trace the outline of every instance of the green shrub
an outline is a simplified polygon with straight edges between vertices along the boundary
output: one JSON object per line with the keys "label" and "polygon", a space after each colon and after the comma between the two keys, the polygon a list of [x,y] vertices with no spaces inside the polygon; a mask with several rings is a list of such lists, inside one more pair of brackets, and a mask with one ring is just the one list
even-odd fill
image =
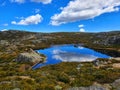
{"label": "green shrub", "polygon": [[65,83],[69,83],[70,81],[70,79],[68,75],[64,73],[60,73],[62,74],[58,75],[58,81],[64,82]]}

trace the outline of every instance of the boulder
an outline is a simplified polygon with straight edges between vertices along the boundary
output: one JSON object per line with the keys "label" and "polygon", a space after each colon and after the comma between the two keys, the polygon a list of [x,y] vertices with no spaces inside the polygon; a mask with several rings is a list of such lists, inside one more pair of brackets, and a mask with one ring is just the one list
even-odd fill
{"label": "boulder", "polygon": [[32,63],[43,62],[45,58],[45,57],[42,56],[38,53],[31,49],[29,51],[24,53],[20,53],[16,59],[14,60],[17,62],[25,63],[24,62],[26,63],[28,62]]}
{"label": "boulder", "polygon": [[115,80],[112,84],[112,87],[116,90],[120,90],[120,79]]}
{"label": "boulder", "polygon": [[70,88],[67,90],[111,90],[111,86],[107,85],[103,85],[96,83],[94,83],[94,84],[88,87],[76,87]]}
{"label": "boulder", "polygon": [[108,89],[102,86],[98,86],[92,85],[94,86],[86,87],[76,87],[68,89],[69,90],[111,90],[109,89]]}
{"label": "boulder", "polygon": [[113,66],[113,68],[119,68],[120,70],[120,63],[115,63],[111,66]]}

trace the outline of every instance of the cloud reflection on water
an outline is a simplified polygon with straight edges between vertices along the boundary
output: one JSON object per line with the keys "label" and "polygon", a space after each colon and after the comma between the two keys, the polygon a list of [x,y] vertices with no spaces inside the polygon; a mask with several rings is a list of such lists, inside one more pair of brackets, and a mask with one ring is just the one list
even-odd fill
{"label": "cloud reflection on water", "polygon": [[84,47],[80,46],[76,47],[79,49],[84,49]]}
{"label": "cloud reflection on water", "polygon": [[[83,54],[72,52],[63,51],[59,49],[56,49],[52,51],[53,56],[52,57],[53,59],[60,60],[64,62],[79,62],[92,61],[96,59],[97,59],[97,57],[93,55],[85,54]],[[82,48],[80,47],[80,49],[84,49]]]}

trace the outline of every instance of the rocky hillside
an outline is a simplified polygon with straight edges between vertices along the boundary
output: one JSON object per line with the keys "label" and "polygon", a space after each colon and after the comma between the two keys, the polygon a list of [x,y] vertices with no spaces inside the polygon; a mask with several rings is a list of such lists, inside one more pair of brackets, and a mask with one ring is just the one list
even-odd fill
{"label": "rocky hillside", "polygon": [[[17,51],[15,50],[19,51],[23,50],[23,51],[27,48],[38,49],[48,47],[51,45],[56,44],[69,44],[74,43],[78,44],[81,43],[85,46],[101,51],[103,51],[103,50],[100,49],[104,49],[104,54],[105,52],[106,54],[106,50],[110,52],[115,52],[117,56],[119,56],[120,48],[120,31],[109,32],[95,33],[82,33],[78,32],[74,33],[75,32],[69,33],[65,32],[57,33],[37,33],[22,31],[12,30],[8,30],[10,31],[6,31],[0,32],[0,56],[2,52],[8,53],[12,53]],[[115,56],[112,54],[111,54],[111,55]]]}
{"label": "rocky hillside", "polygon": [[104,32],[95,34],[95,36],[94,36],[97,40],[93,42],[96,44],[109,45],[120,45],[120,31],[114,31],[112,32]]}

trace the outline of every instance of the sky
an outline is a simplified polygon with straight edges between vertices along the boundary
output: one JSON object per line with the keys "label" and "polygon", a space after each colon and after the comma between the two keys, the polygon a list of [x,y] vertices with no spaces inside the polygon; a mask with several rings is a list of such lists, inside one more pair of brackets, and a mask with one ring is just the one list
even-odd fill
{"label": "sky", "polygon": [[0,31],[4,31],[12,29],[13,30],[22,30],[36,32],[95,32],[114,31],[119,30],[120,32],[120,0],[0,0]]}

